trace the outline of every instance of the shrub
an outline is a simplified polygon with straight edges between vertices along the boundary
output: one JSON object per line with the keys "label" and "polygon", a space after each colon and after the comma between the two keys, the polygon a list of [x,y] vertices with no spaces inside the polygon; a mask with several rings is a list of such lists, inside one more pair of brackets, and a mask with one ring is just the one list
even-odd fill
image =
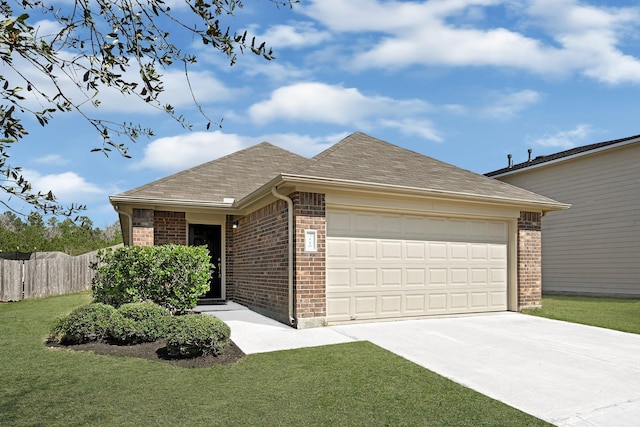
{"label": "shrub", "polygon": [[230,329],[228,325],[221,320],[210,315],[198,314],[189,314],[181,316],[172,317],[166,338],[167,346],[167,353],[172,357],[179,357],[188,358],[195,357],[207,354],[218,355],[226,348],[230,335]]}
{"label": "shrub", "polygon": [[109,305],[98,303],[93,303],[86,306],[79,307],[73,311],[67,316],[57,321],[52,328],[50,337],[58,342],[62,344],[78,344],[93,341],[101,340],[108,336],[113,318],[117,316],[115,308]]}
{"label": "shrub", "polygon": [[210,271],[213,267],[206,247],[170,245],[144,247],[132,246],[100,251],[98,255],[98,262],[91,266],[97,272],[91,284],[95,301],[118,307],[124,304],[133,302],[152,301],[166,308],[173,314],[185,313],[197,304],[197,298],[208,290]]}
{"label": "shrub", "polygon": [[137,303],[128,303],[121,306],[117,309],[119,316],[114,316],[110,334],[111,339],[123,344],[137,344],[145,342],[154,342],[165,334],[170,317],[170,313],[167,309],[152,302],[141,302]]}

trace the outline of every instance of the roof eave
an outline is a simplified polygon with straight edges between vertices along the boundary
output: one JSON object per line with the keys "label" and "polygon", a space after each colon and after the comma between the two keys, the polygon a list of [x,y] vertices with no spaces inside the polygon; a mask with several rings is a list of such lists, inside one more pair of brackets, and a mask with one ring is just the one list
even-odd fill
{"label": "roof eave", "polygon": [[327,188],[353,189],[357,190],[378,192],[383,191],[394,194],[407,194],[420,195],[426,197],[434,197],[442,199],[472,201],[478,203],[485,203],[505,205],[523,208],[528,208],[538,211],[547,212],[568,209],[571,205],[558,202],[541,202],[503,197],[491,197],[459,192],[450,192],[439,190],[396,185],[375,183],[351,180],[291,174],[281,174],[238,202],[238,208],[245,207],[256,200],[270,193],[272,187],[281,185],[285,183],[315,185]]}
{"label": "roof eave", "polygon": [[111,204],[115,206],[122,203],[137,205],[148,205],[174,207],[178,206],[183,207],[197,208],[220,209],[232,211],[238,211],[235,203],[194,200],[170,199],[151,198],[147,197],[133,196],[116,195],[109,197]]}

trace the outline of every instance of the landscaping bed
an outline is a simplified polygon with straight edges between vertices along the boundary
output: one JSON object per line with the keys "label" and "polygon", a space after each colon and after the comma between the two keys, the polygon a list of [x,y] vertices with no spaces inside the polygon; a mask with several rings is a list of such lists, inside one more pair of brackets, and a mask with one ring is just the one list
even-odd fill
{"label": "landscaping bed", "polygon": [[165,341],[162,339],[154,342],[131,345],[120,345],[110,344],[103,342],[91,342],[82,344],[66,345],[60,344],[53,340],[47,340],[47,347],[58,349],[66,349],[76,351],[87,351],[102,355],[132,357],[167,363],[173,365],[190,368],[204,368],[214,366],[234,364],[245,356],[241,349],[230,340],[222,354],[215,356],[209,354],[191,358],[173,358],[168,355]]}

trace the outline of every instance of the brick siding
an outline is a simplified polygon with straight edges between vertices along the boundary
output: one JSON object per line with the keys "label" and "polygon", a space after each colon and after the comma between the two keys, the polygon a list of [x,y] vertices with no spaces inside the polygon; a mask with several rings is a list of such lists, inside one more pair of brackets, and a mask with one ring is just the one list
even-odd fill
{"label": "brick siding", "polygon": [[518,308],[533,307],[541,306],[542,289],[542,262],[541,217],[541,213],[531,212],[522,212],[518,221],[518,265],[517,269],[518,283]]}
{"label": "brick siding", "polygon": [[132,222],[132,246],[152,246],[154,243],[154,219],[153,210],[145,209],[133,209]]}
{"label": "brick siding", "polygon": [[169,244],[174,244],[187,245],[185,212],[156,211],[149,209],[133,209],[133,222],[132,232],[133,238],[132,245],[137,246],[147,246]]}
{"label": "brick siding", "polygon": [[[317,193],[297,192],[290,195],[294,205],[295,231],[295,250],[294,255],[295,277],[295,313],[300,325],[301,319],[316,318],[323,322],[326,315],[326,258],[325,254],[326,228],[326,211],[324,194]],[[317,252],[305,252],[305,229],[317,230]]]}
{"label": "brick siding", "polygon": [[157,245],[172,244],[187,245],[186,224],[185,212],[154,211],[154,244]]}
{"label": "brick siding", "polygon": [[[238,228],[232,230],[232,267],[227,270],[227,275],[231,274],[234,301],[247,306],[256,311],[260,312],[285,323],[288,322],[288,232],[287,202],[279,200],[238,219]],[[227,239],[228,248],[231,242]]]}

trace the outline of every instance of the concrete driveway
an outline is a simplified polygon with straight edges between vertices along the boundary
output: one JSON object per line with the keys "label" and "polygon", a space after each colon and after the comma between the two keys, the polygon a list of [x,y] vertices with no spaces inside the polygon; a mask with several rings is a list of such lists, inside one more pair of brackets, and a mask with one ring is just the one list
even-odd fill
{"label": "concrete driveway", "polygon": [[367,340],[452,380],[535,416],[560,426],[640,426],[640,335],[631,334],[512,313],[504,313],[476,316],[341,325],[314,329],[296,330],[259,315],[239,305],[229,306],[202,307],[201,310],[217,316],[230,325],[234,342],[246,353],[254,353],[362,340]]}
{"label": "concrete driveway", "polygon": [[450,379],[537,417],[561,426],[640,426],[640,335],[626,333],[540,318],[514,313],[501,313],[492,315],[336,326],[332,328],[354,339],[367,340]]}

